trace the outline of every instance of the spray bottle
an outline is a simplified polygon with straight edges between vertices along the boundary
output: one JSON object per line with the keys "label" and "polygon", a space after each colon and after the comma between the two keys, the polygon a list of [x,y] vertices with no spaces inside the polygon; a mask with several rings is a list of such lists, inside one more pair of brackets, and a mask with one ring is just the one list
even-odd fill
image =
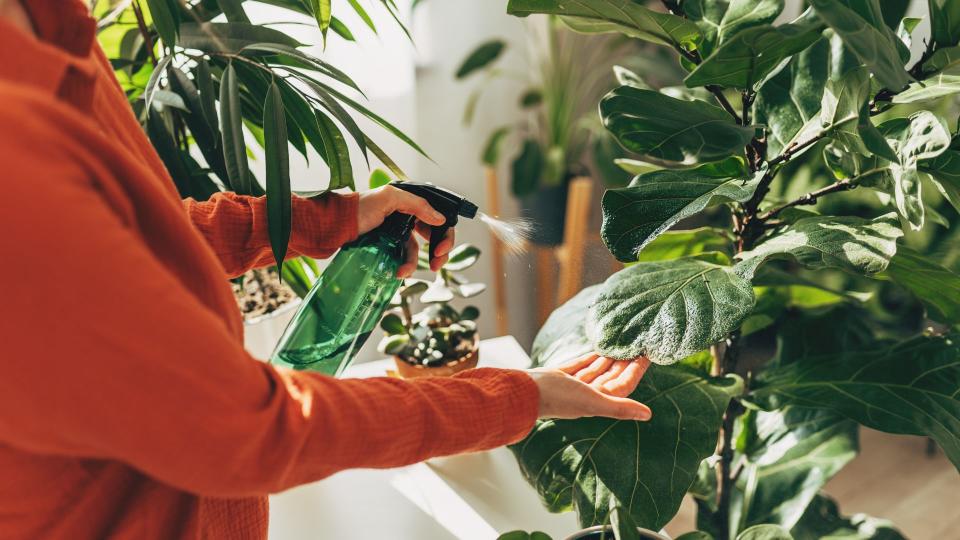
{"label": "spray bottle", "polygon": [[[404,248],[414,228],[415,217],[397,212],[388,216],[380,226],[342,248],[321,275],[306,297],[282,336],[270,359],[272,363],[300,370],[314,370],[333,376],[339,376],[373,331],[403,281],[397,277],[398,269],[405,259]],[[474,218],[478,210],[476,205],[457,194],[430,184],[409,182],[399,182],[392,185],[426,199],[445,219],[445,224],[432,227],[429,250],[432,260],[436,248],[449,229],[457,224],[459,217]]]}

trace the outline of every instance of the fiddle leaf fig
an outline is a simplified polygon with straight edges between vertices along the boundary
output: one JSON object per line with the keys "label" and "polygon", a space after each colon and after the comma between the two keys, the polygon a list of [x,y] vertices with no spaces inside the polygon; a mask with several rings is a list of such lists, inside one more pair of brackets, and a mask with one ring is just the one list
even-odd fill
{"label": "fiddle leaf fig", "polygon": [[852,53],[864,64],[868,67],[882,85],[894,91],[899,91],[909,84],[910,78],[903,67],[895,36],[891,41],[892,32],[885,32],[873,25],[859,14],[839,0],[811,0],[811,4],[820,18],[837,33]]}
{"label": "fiddle leaf fig", "polygon": [[858,451],[858,432],[856,423],[831,412],[820,409],[789,408],[771,412],[757,412],[756,417],[756,440],[751,451],[745,456],[744,467],[732,495],[736,500],[733,506],[737,511],[732,520],[742,528],[765,523],[776,523],[789,530],[797,523],[824,484],[856,456]]}
{"label": "fiddle leaf fig", "polygon": [[750,283],[727,267],[694,258],[685,258],[662,262],[638,263],[610,276],[588,313],[587,335],[601,354],[607,357],[629,359],[645,356],[657,364],[672,364],[717,342],[736,329],[751,312],[754,302],[754,294]]}
{"label": "fiddle leaf fig", "polygon": [[667,523],[677,511],[685,493],[693,482],[698,464],[712,453],[722,413],[730,399],[741,389],[741,382],[734,378],[710,379],[676,367],[657,367],[649,371],[631,398],[647,404],[654,414],[649,422],[620,421],[600,418],[589,418],[578,420],[551,420],[540,422],[524,440],[511,447],[527,480],[535,487],[549,511],[560,512],[576,508],[581,525],[604,524],[612,502],[627,512],[639,526],[657,530]]}
{"label": "fiddle leaf fig", "polygon": [[822,494],[816,497],[808,507],[800,522],[792,528],[791,533],[795,540],[820,540],[824,539],[837,540],[907,540],[888,520],[879,519],[863,514],[858,514],[852,517],[844,517],[840,515],[838,507],[835,501]]}
{"label": "fiddle leaf fig", "polygon": [[595,285],[584,289],[552,313],[536,336],[532,346],[531,355],[535,367],[554,367],[562,363],[591,352],[594,347],[587,337],[584,322],[584,315],[596,299],[603,285]]}
{"label": "fiddle leaf fig", "polygon": [[567,24],[577,31],[590,33],[611,32],[618,32],[625,35],[657,43],[682,47],[694,48],[700,37],[699,30],[695,24],[681,17],[652,10],[632,0],[607,0],[603,2],[585,2],[581,0],[509,0],[507,10],[510,15],[525,16],[536,13],[543,13],[562,16]]}
{"label": "fiddle leaf fig", "polygon": [[684,82],[689,87],[705,86],[710,84],[727,86],[742,89],[752,89],[787,58],[805,49],[820,38],[821,27],[817,24],[802,23],[777,26],[764,25],[746,29],[736,34],[725,42],[687,77]]}
{"label": "fiddle leaf fig", "polygon": [[752,526],[737,536],[735,540],[794,540],[793,536],[787,531],[778,525],[768,524]]}
{"label": "fiddle leaf fig", "polygon": [[839,351],[797,359],[769,368],[760,378],[751,398],[765,408],[796,406],[825,408],[852,419],[868,427],[886,432],[928,436],[936,441],[955,465],[960,469],[960,394],[956,382],[960,377],[960,335],[950,334],[943,336],[922,336],[871,350],[858,349]]}
{"label": "fiddle leaf fig", "polygon": [[908,248],[901,247],[887,269],[887,273],[894,281],[907,289],[919,298],[928,308],[930,317],[939,322],[953,325],[960,324],[960,276],[932,259]]}
{"label": "fiddle leaf fig", "polygon": [[939,73],[933,78],[911,84],[906,90],[893,97],[892,102],[899,104],[921,102],[940,98],[960,92],[960,74],[950,73]]}
{"label": "fiddle leaf fig", "polygon": [[752,196],[757,184],[756,179],[751,179],[743,161],[737,158],[731,158],[722,162],[706,164],[692,169],[671,170],[666,169],[637,176],[628,187],[608,190],[602,199],[603,221],[601,236],[604,242],[617,259],[624,262],[635,261],[644,248],[662,233],[680,221],[697,213],[710,206],[726,202],[744,202]]}
{"label": "fiddle leaf fig", "polygon": [[698,48],[704,57],[709,56],[717,45],[721,44],[728,38],[737,34],[740,30],[761,24],[772,23],[784,8],[784,0],[734,0],[727,2],[708,0],[688,0],[683,3],[683,9],[688,18],[695,21],[700,29],[703,36]]}
{"label": "fiddle leaf fig", "polygon": [[749,143],[755,132],[753,128],[737,125],[723,109],[699,100],[690,101],[673,98],[655,91],[628,86],[621,86],[610,93],[601,100],[600,111],[605,125],[625,148],[631,151],[664,160],[678,162],[699,162],[723,159],[741,151],[743,147]]}
{"label": "fiddle leaf fig", "polygon": [[791,256],[810,268],[836,267],[867,275],[879,273],[886,269],[891,257],[896,253],[897,241],[903,234],[895,214],[891,213],[871,220],[855,217],[822,216],[803,218],[790,225],[781,233],[762,243],[756,248],[737,256],[740,261],[734,270],[746,279],[752,279],[760,265],[771,258]]}

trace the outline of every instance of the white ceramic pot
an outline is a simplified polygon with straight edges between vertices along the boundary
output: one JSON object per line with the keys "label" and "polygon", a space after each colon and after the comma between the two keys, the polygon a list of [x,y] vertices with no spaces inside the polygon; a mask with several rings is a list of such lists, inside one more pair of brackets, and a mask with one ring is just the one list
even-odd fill
{"label": "white ceramic pot", "polygon": [[274,312],[246,321],[244,331],[244,344],[247,351],[253,356],[260,359],[267,360],[299,307],[301,299],[297,298],[284,305]]}

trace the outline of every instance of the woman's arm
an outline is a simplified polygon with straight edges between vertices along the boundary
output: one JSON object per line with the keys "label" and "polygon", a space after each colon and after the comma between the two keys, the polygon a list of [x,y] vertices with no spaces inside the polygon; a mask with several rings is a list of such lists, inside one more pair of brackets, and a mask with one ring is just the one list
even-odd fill
{"label": "woman's arm", "polygon": [[105,204],[80,167],[73,167],[60,156],[38,157],[7,169],[0,251],[17,256],[0,268],[1,280],[14,285],[5,296],[4,309],[11,314],[0,327],[3,373],[0,377],[0,443],[38,453],[122,461],[159,480],[195,493],[229,497],[267,494],[330,475],[347,467],[395,467],[433,456],[494,447],[522,438],[532,425],[539,408],[537,385],[520,371],[477,370],[453,379],[417,382],[383,379],[342,381],[315,374],[280,370],[252,359],[221,319],[186,290]]}
{"label": "woman's arm", "polygon": [[[207,201],[199,202],[193,199],[184,199],[183,204],[189,218],[218,256],[230,276],[239,275],[252,268],[270,265],[274,260],[270,245],[267,226],[266,197],[243,196],[232,193],[219,193]],[[292,230],[287,257],[307,256],[320,259],[328,257],[344,244],[356,238],[358,233],[358,194],[345,195],[329,193],[312,199],[294,197],[292,204]]]}

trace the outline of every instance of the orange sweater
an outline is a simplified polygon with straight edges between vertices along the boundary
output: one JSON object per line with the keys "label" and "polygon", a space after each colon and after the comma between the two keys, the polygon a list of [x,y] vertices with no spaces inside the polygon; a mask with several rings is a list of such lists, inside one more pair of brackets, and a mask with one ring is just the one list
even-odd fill
{"label": "orange sweater", "polygon": [[[263,200],[221,194],[209,202],[180,201],[173,184],[141,130],[94,39],[94,25],[79,0],[27,0],[39,40],[0,19],[0,245],[4,316],[0,328],[0,538],[264,538],[267,525],[266,495],[349,468],[399,466],[439,455],[491,448],[517,440],[530,429],[537,413],[537,389],[523,372],[479,368],[452,379],[410,382],[389,379],[341,380],[278,369],[251,358],[242,348],[242,323],[226,278],[270,261]],[[329,196],[295,202],[292,251],[316,257],[327,256],[357,235],[357,196]]]}

